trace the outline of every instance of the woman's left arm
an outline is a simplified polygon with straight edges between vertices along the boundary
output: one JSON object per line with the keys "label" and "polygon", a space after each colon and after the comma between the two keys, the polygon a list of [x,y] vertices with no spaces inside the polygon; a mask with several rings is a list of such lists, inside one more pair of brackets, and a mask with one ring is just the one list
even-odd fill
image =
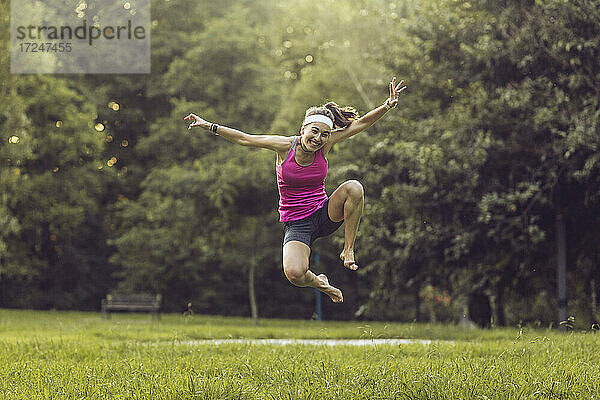
{"label": "woman's left arm", "polygon": [[332,132],[331,136],[330,145],[332,145],[355,135],[371,126],[389,110],[396,107],[398,103],[398,96],[406,87],[402,79],[397,85],[395,76],[389,84],[389,97],[384,104],[372,110],[346,127]]}

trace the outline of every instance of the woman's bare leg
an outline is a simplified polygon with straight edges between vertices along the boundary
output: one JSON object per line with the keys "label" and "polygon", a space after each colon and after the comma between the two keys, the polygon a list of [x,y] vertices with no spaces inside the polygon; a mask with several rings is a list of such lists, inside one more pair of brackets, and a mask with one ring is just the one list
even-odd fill
{"label": "woman's bare leg", "polygon": [[310,247],[303,243],[298,241],[289,241],[283,247],[283,262],[284,272],[289,281],[293,284],[300,287],[312,287],[317,289],[328,295],[334,303],[343,303],[343,296],[340,290],[330,285],[328,279],[324,274],[316,275],[309,270],[309,265]]}
{"label": "woman's bare leg", "polygon": [[345,182],[338,187],[331,196],[329,200],[328,210],[329,216],[332,221],[337,222],[344,220],[344,233],[345,241],[344,248],[341,253],[340,257],[346,267],[352,270],[356,270],[359,266],[355,263],[354,250],[354,244],[358,232],[358,228],[364,205],[364,190],[362,184],[355,180],[350,180]]}

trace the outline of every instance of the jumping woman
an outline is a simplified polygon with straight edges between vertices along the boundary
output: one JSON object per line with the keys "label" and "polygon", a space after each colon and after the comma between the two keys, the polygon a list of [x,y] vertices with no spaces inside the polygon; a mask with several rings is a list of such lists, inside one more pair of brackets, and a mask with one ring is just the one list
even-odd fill
{"label": "jumping woman", "polygon": [[389,97],[384,104],[359,117],[355,109],[351,107],[342,108],[331,102],[321,107],[311,107],[306,112],[299,136],[254,135],[206,121],[193,113],[183,119],[192,121],[187,129],[199,126],[217,134],[232,142],[245,146],[270,149],[276,153],[276,173],[280,198],[279,205],[280,221],[284,223],[283,258],[284,273],[291,283],[300,287],[313,287],[325,293],[336,303],[344,302],[341,290],[331,285],[324,274],[316,275],[309,270],[309,258],[313,241],[318,238],[332,234],[344,223],[345,244],[340,256],[345,267],[355,271],[358,267],[355,261],[354,247],[364,203],[364,193],[362,185],[356,180],[345,181],[328,197],[324,189],[328,166],[326,157],[334,145],[359,133],[371,126],[389,110],[397,106],[399,94],[406,88],[402,79],[397,85],[395,76],[389,84]]}

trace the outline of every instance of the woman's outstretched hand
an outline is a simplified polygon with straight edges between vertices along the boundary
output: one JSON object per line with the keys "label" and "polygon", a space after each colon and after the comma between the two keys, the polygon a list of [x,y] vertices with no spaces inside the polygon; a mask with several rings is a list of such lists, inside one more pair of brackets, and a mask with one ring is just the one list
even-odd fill
{"label": "woman's outstretched hand", "polygon": [[396,77],[393,77],[393,78],[389,85],[389,97],[386,103],[387,103],[390,108],[394,108],[397,106],[398,102],[398,97],[401,92],[405,89],[406,89],[406,86],[402,86],[404,85],[404,80],[401,80],[397,85],[396,82]]}
{"label": "woman's outstretched hand", "polygon": [[193,121],[188,125],[188,130],[189,130],[196,126],[200,126],[206,129],[206,128],[209,124],[209,122],[192,113],[191,112],[188,116],[184,117],[184,120],[188,120]]}

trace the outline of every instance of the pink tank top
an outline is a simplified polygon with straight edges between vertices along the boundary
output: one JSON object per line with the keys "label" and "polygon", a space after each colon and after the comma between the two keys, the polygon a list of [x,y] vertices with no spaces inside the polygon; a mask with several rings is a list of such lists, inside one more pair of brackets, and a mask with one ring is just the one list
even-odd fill
{"label": "pink tank top", "polygon": [[299,137],[295,137],[289,152],[286,158],[282,164],[276,166],[277,180],[280,197],[279,205],[280,221],[283,222],[298,220],[309,216],[322,207],[328,198],[325,191],[325,180],[328,168],[327,162],[320,148],[316,153],[314,160],[309,166],[300,166],[295,159],[295,148],[298,141]]}

